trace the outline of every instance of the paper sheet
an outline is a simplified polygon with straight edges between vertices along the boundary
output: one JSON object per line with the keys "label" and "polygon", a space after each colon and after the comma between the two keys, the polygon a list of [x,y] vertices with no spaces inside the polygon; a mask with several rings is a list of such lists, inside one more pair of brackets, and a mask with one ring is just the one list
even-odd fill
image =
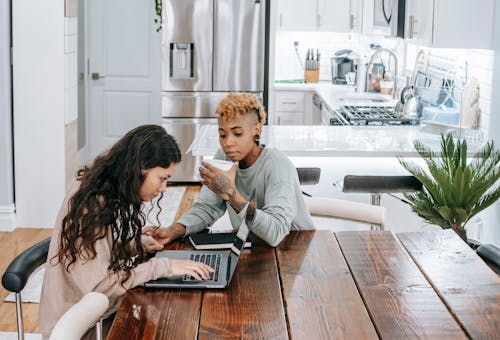
{"label": "paper sheet", "polygon": [[[161,213],[159,217],[160,225],[164,227],[171,225],[173,222],[181,201],[186,189],[185,187],[168,187],[161,200],[160,205],[162,209]],[[156,217],[159,211],[157,204],[158,200],[156,198],[149,202],[144,204],[143,211],[146,213],[147,219],[145,226],[158,225]]]}
{"label": "paper sheet", "polygon": [[[18,336],[16,332],[0,332],[0,340],[18,340]],[[42,335],[37,333],[24,333],[25,339],[26,340],[42,340]]]}

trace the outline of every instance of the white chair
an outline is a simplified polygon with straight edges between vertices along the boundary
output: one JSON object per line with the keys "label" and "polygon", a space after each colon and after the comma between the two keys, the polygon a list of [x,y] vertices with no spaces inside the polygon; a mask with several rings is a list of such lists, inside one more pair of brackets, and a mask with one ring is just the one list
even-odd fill
{"label": "white chair", "polygon": [[101,293],[91,292],[83,296],[81,300],[74,305],[63,314],[56,324],[51,333],[50,340],[79,340],[94,324],[96,328],[96,335],[98,340],[102,340],[102,324],[101,317],[106,311],[108,309],[109,303],[107,296]]}
{"label": "white chair", "polygon": [[305,197],[304,199],[311,215],[315,215],[332,217],[362,222],[378,226],[382,229],[385,223],[386,213],[386,208],[381,206],[376,206],[368,204],[333,198],[319,197]]}
{"label": "white chair", "polygon": [[[378,227],[377,229],[383,230],[387,211],[385,207],[371,205],[347,200],[323,197],[312,197],[308,194],[304,193],[304,199],[311,215],[314,216],[323,216],[355,221],[371,224],[373,229],[374,226]],[[300,185],[313,185],[318,184],[322,169],[314,167],[297,168]]]}

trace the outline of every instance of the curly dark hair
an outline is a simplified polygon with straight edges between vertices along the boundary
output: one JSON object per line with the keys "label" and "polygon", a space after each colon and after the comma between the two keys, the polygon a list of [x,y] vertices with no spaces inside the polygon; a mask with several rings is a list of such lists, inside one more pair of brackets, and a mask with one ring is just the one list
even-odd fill
{"label": "curly dark hair", "polygon": [[141,230],[146,220],[145,215],[141,210],[140,188],[144,180],[141,170],[157,167],[168,168],[173,163],[180,163],[181,154],[175,139],[160,126],[154,125],[144,125],[131,130],[107,151],[96,158],[91,166],[80,169],[77,175],[80,187],[68,202],[68,214],[63,218],[60,239],[60,249],[57,255],[59,262],[65,265],[67,272],[78,257],[83,260],[95,259],[96,253],[95,244],[97,240],[112,236],[111,262],[108,269],[114,272],[124,271],[123,284],[130,276],[130,270],[143,261],[144,253],[141,244]]}

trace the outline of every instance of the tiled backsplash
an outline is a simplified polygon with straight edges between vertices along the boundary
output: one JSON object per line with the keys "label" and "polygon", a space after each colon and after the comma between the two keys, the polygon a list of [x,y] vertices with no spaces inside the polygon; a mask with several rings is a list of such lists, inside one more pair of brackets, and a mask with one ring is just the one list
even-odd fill
{"label": "tiled backsplash", "polygon": [[320,67],[320,81],[331,81],[331,63],[330,59],[336,51],[344,49],[350,49],[362,56],[369,55],[370,48],[369,47],[370,43],[377,43],[384,47],[396,50],[396,55],[399,52],[401,43],[396,39],[370,38],[357,34],[340,33],[330,32],[299,32],[279,31],[276,33],[275,76],[275,80],[290,79],[303,79],[304,74],[294,48],[294,41],[300,42],[298,48],[301,60],[304,62],[307,50],[309,48],[319,49],[321,54]]}
{"label": "tiled backsplash", "polygon": [[[330,59],[336,51],[343,49],[350,49],[365,57],[372,53],[369,47],[370,43],[377,43],[386,48],[394,50],[398,56],[399,82],[404,85],[406,77],[412,74],[416,57],[419,47],[405,42],[401,39],[391,39],[355,34],[328,32],[300,32],[276,31],[276,38],[275,61],[274,68],[275,80],[294,79],[303,79],[304,74],[294,48],[294,41],[300,42],[298,48],[300,57],[303,63],[308,48],[319,49],[321,54],[320,67],[320,81],[331,81],[331,72]],[[425,52],[429,54],[429,67],[448,69],[452,72],[456,72],[461,78],[465,80],[465,65],[467,60],[467,79],[473,77],[477,78],[480,84],[480,95],[479,106],[481,110],[479,126],[486,133],[488,129],[490,118],[494,53],[490,50],[440,49],[433,49],[425,48]]]}

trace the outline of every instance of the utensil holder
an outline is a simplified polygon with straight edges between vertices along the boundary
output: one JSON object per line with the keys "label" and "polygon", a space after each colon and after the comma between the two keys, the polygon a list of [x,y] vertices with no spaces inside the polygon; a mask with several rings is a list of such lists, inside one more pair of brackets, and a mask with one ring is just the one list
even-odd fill
{"label": "utensil holder", "polygon": [[305,70],[304,75],[304,79],[306,83],[317,83],[319,80],[319,67],[318,69],[310,70]]}

